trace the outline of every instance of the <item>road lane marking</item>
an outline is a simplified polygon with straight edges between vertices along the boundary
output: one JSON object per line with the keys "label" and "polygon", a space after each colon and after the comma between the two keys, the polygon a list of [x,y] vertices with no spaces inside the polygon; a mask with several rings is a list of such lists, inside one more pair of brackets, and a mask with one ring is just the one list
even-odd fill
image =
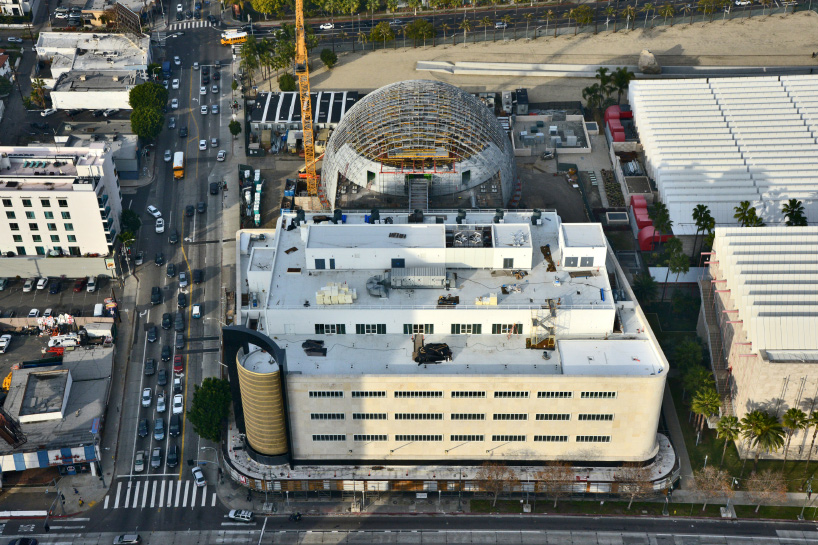
{"label": "road lane marking", "polygon": [[190,483],[190,481],[185,481],[185,489],[182,501],[182,506],[183,508],[187,506],[187,496]]}
{"label": "road lane marking", "polygon": [[136,508],[138,503],[139,497],[139,493],[141,482],[142,481],[137,481],[134,493],[134,497],[132,507]]}
{"label": "road lane marking", "polygon": [[159,494],[159,503],[158,507],[161,508],[164,506],[165,489],[166,485],[166,481],[162,479],[161,484],[161,490]]}
{"label": "road lane marking", "polygon": [[207,489],[205,486],[202,491],[202,499],[201,506],[204,507],[206,506],[206,493]]}
{"label": "road lane marking", "polygon": [[168,492],[167,507],[171,507],[173,497],[174,481],[170,480],[169,483]]}
{"label": "road lane marking", "polygon": [[108,495],[105,496],[104,505],[104,509],[106,509],[108,508],[110,496]]}
{"label": "road lane marking", "polygon": [[126,496],[125,501],[123,505],[126,509],[130,504],[130,498],[132,486],[132,483],[133,482],[129,481],[126,488]]}
{"label": "road lane marking", "polygon": [[115,499],[114,505],[114,509],[115,509],[119,507],[119,502],[122,484],[121,480],[118,484]]}
{"label": "road lane marking", "polygon": [[212,500],[211,507],[215,507],[216,505],[217,495],[215,491],[212,496]]}
{"label": "road lane marking", "polygon": [[145,508],[147,503],[148,491],[149,487],[148,484],[150,484],[146,480],[145,485],[143,492],[143,500],[142,498],[141,508]]}
{"label": "road lane marking", "polygon": [[195,505],[197,493],[199,487],[198,486],[194,486],[192,492],[191,502],[190,503],[192,509]]}
{"label": "road lane marking", "polygon": [[155,503],[157,488],[157,481],[153,481],[151,496],[150,508],[154,508],[155,507]]}

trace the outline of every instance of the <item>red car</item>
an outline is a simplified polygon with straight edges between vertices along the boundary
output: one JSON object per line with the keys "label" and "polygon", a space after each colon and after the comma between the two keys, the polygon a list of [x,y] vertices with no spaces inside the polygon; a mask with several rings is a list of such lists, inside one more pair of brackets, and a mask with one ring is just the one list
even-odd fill
{"label": "red car", "polygon": [[81,278],[76,281],[73,288],[73,291],[78,293],[83,291],[85,289],[87,282],[87,278]]}
{"label": "red car", "polygon": [[180,355],[176,355],[175,357],[174,355],[173,365],[173,369],[174,373],[181,374],[183,371],[183,367],[182,356]]}

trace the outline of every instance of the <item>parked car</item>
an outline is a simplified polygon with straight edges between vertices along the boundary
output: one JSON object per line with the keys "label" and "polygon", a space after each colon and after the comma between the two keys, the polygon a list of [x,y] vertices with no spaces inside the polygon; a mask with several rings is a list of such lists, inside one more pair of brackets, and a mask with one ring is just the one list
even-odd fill
{"label": "parked car", "polygon": [[161,291],[159,287],[156,286],[152,288],[151,297],[151,304],[154,305],[161,304],[162,302],[162,298]]}
{"label": "parked car", "polygon": [[181,393],[183,390],[183,386],[182,377],[180,376],[175,376],[173,380],[173,390],[174,394],[177,393]]}
{"label": "parked car", "polygon": [[177,304],[178,308],[186,308],[187,306],[187,295],[184,293],[179,293],[177,297]]}
{"label": "parked car", "polygon": [[165,395],[164,392],[159,392],[157,396],[157,406],[156,411],[159,413],[164,413],[166,409]]}
{"label": "parked car", "polygon": [[144,374],[148,376],[155,374],[156,370],[156,362],[154,358],[146,359],[144,367]]}
{"label": "parked car", "polygon": [[[156,469],[160,468],[162,463],[162,447],[157,447],[153,449],[151,457],[151,468]],[[157,422],[161,422],[160,418]],[[164,432],[162,434],[164,437]],[[161,440],[160,438],[156,440]]]}
{"label": "parked car", "polygon": [[48,278],[42,277],[37,281],[37,290],[40,290],[45,289],[48,284]]}
{"label": "parked car", "polygon": [[143,407],[150,407],[152,400],[152,392],[151,388],[144,388],[142,394],[142,398],[141,403]]}
{"label": "parked car", "polygon": [[10,334],[5,334],[1,336],[0,337],[0,353],[5,353],[9,347],[11,343],[12,338]]}
{"label": "parked car", "polygon": [[32,308],[29,312],[28,314],[28,318],[37,318],[39,315],[39,309]]}
{"label": "parked car", "polygon": [[42,117],[46,117],[51,115],[59,111],[55,108],[47,108],[49,109],[44,109],[40,114]]}
{"label": "parked car", "polygon": [[103,116],[106,117],[112,117],[117,114],[120,110],[116,108],[111,108],[113,109],[108,109],[103,112]]}
{"label": "parked car", "polygon": [[217,182],[211,182],[209,185],[209,191],[210,195],[218,195],[219,193],[219,185],[221,185]]}
{"label": "parked car", "polygon": [[184,348],[185,342],[184,338],[184,334],[180,332],[177,332],[175,336],[175,347],[178,351]]}
{"label": "parked car", "polygon": [[184,320],[183,313],[178,311],[177,311],[175,315],[174,328],[175,331],[183,331],[184,329]]}
{"label": "parked car", "polygon": [[35,285],[38,279],[34,278],[30,278],[25,281],[22,292],[26,293],[31,292]]}
{"label": "parked car", "polygon": [[197,487],[201,487],[206,486],[207,483],[200,467],[196,466],[191,470],[195,483]]}
{"label": "parked car", "polygon": [[87,279],[85,278],[81,278],[77,280],[76,281],[72,290],[76,293],[82,292],[85,288],[87,284]]}
{"label": "parked car", "polygon": [[169,430],[169,435],[175,437],[180,435],[181,427],[181,416],[177,414],[173,414],[170,419]]}
{"label": "parked car", "polygon": [[174,357],[173,370],[175,374],[180,374],[182,373],[184,369],[183,365],[182,356],[181,355],[177,355]]}
{"label": "parked car", "polygon": [[184,271],[180,271],[179,274],[179,286],[180,288],[184,288],[188,287],[188,280],[187,273]]}
{"label": "parked car", "polygon": [[161,352],[161,358],[163,362],[171,361],[170,360],[172,351],[169,345],[164,345]]}
{"label": "parked car", "polygon": [[160,441],[164,440],[165,436],[165,432],[164,419],[160,417],[161,418],[157,418],[154,424],[154,438],[156,441]]}
{"label": "parked car", "polygon": [[22,44],[23,42],[22,38],[16,37],[8,37],[7,40],[8,42],[13,43],[18,43]]}
{"label": "parked car", "polygon": [[147,341],[151,343],[155,342],[158,338],[158,331],[156,327],[157,326],[152,326],[148,329],[147,336]]}
{"label": "parked car", "polygon": [[160,369],[157,375],[157,385],[160,386],[165,386],[167,383],[167,371],[164,367]]}
{"label": "parked car", "polygon": [[173,414],[182,414],[184,411],[184,403],[182,394],[175,394],[173,397],[173,401],[172,408]]}
{"label": "parked car", "polygon": [[52,316],[53,314],[53,309],[51,308],[46,308],[44,312],[43,313],[43,317],[47,318]]}
{"label": "parked car", "polygon": [[149,421],[146,417],[139,420],[138,427],[138,433],[139,437],[147,437],[149,430]]}
{"label": "parked car", "polygon": [[170,329],[172,320],[172,317],[170,313],[164,313],[162,317],[161,325],[162,329],[166,330]]}
{"label": "parked car", "polygon": [[172,468],[177,466],[179,461],[179,450],[178,445],[174,444],[169,447],[167,456],[166,461],[167,467]]}
{"label": "parked car", "polygon": [[97,285],[97,280],[96,276],[88,276],[86,280],[86,290],[88,293],[92,293],[96,291]]}
{"label": "parked car", "polygon": [[51,283],[49,287],[49,293],[53,295],[54,294],[58,294],[61,290],[61,281],[58,279],[54,279]]}
{"label": "parked car", "polygon": [[219,152],[217,154],[217,161],[220,162],[224,162],[226,159],[226,151],[224,150],[219,150]]}
{"label": "parked car", "polygon": [[135,460],[134,465],[134,472],[138,473],[144,471],[145,467],[145,452],[140,450],[136,452]]}
{"label": "parked car", "polygon": [[254,521],[254,512],[247,510],[234,510],[229,510],[228,517],[232,520],[241,522],[245,522],[249,523]]}

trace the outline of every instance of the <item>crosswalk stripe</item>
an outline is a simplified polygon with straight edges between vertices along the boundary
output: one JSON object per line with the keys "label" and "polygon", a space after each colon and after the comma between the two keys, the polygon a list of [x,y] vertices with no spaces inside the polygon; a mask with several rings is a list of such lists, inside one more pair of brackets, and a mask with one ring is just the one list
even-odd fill
{"label": "crosswalk stripe", "polygon": [[150,507],[153,508],[155,507],[155,501],[157,489],[157,481],[154,481],[153,484],[152,488],[151,497]]}
{"label": "crosswalk stripe", "polygon": [[129,481],[126,488],[126,495],[124,504],[123,504],[126,508],[130,506],[130,497],[132,489],[132,485],[133,483]]}
{"label": "crosswalk stripe", "polygon": [[195,506],[197,492],[198,490],[198,486],[194,486],[193,488],[191,502],[190,501],[191,508]]}
{"label": "crosswalk stripe", "polygon": [[176,496],[175,500],[174,507],[179,507],[180,498],[182,483],[182,481],[177,481]]}
{"label": "crosswalk stripe", "polygon": [[166,480],[162,480],[161,483],[161,490],[159,494],[159,503],[158,507],[163,507],[164,503],[164,496],[166,484]]}
{"label": "crosswalk stripe", "polygon": [[141,483],[141,481],[137,481],[136,486],[134,490],[133,504],[132,507],[136,509],[139,499],[139,494]]}
{"label": "crosswalk stripe", "polygon": [[141,508],[145,508],[147,503],[148,491],[149,487],[148,484],[148,480],[147,482],[146,480],[145,485],[143,492],[143,497],[142,499]]}
{"label": "crosswalk stripe", "polygon": [[110,499],[109,495],[107,495],[105,496],[104,505],[104,509],[106,509],[108,508],[109,500]]}
{"label": "crosswalk stripe", "polygon": [[115,499],[114,505],[114,509],[115,509],[119,507],[119,502],[122,484],[121,480],[118,484]]}
{"label": "crosswalk stripe", "polygon": [[206,497],[207,487],[206,487],[202,489],[202,500],[201,505],[202,507],[206,506]]}
{"label": "crosswalk stripe", "polygon": [[216,506],[217,495],[215,491],[212,496],[212,501],[211,506],[214,507]]}
{"label": "crosswalk stripe", "polygon": [[167,507],[171,507],[173,497],[174,481],[170,480],[168,490]]}
{"label": "crosswalk stripe", "polygon": [[185,489],[182,501],[182,506],[183,508],[187,506],[187,495],[190,483],[190,481],[185,481]]}

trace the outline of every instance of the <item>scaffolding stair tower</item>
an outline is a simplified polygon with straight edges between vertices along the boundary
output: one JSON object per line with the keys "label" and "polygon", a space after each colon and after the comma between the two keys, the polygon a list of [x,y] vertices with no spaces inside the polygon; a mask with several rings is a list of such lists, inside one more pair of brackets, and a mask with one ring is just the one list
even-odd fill
{"label": "scaffolding stair tower", "polygon": [[428,204],[429,182],[425,179],[411,179],[409,183],[409,211],[420,210],[424,211],[428,210]]}
{"label": "scaffolding stair tower", "polygon": [[730,372],[724,354],[722,339],[722,333],[716,306],[714,285],[709,274],[706,274],[698,280],[702,298],[702,306],[704,313],[704,320],[710,354],[711,367],[722,402],[722,414],[735,416],[729,384]]}

